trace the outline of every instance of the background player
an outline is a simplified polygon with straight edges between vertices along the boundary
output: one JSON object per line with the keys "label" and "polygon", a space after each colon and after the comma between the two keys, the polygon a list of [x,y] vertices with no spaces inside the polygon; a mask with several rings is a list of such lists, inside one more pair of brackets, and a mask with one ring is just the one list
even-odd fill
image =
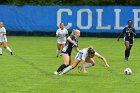
{"label": "background player", "polygon": [[130,20],[128,20],[128,26],[124,28],[122,32],[119,36],[117,40],[119,41],[119,39],[123,33],[124,36],[125,46],[126,47],[125,52],[125,61],[129,61],[128,60],[130,53],[130,51],[133,45],[134,36],[136,35],[135,30],[132,26],[132,21]]}
{"label": "background player", "polygon": [[78,38],[80,35],[80,31],[78,30],[73,30],[72,33],[73,34],[68,37],[65,45],[61,52],[62,53],[62,57],[64,62],[64,64],[63,64],[58,68],[56,72],[54,72],[55,75],[59,74],[62,70],[63,72],[63,69],[67,67],[71,62],[71,53],[74,46],[76,52],[78,52],[79,51],[78,46]]}
{"label": "background player", "polygon": [[64,46],[66,42],[66,37],[68,37],[68,32],[66,28],[64,28],[64,24],[62,23],[60,23],[60,27],[56,32],[57,42],[57,46],[56,57],[58,57],[61,50]]}
{"label": "background player", "polygon": [[1,46],[2,44],[4,48],[9,52],[10,52],[11,55],[13,55],[12,51],[11,51],[10,47],[7,46],[7,41],[6,34],[6,30],[4,26],[3,27],[3,22],[0,22],[0,55],[2,55],[2,50]]}

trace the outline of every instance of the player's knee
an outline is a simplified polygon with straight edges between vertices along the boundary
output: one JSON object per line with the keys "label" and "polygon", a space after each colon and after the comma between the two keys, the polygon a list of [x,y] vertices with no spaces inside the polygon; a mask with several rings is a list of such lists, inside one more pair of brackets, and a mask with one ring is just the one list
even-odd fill
{"label": "player's knee", "polygon": [[74,67],[76,66],[72,66],[72,69],[76,68]]}
{"label": "player's knee", "polygon": [[129,50],[129,47],[126,47],[126,50]]}
{"label": "player's knee", "polygon": [[95,64],[94,62],[90,64],[92,64],[93,67]]}
{"label": "player's knee", "polygon": [[93,67],[95,64],[92,64]]}
{"label": "player's knee", "polygon": [[62,47],[58,47],[58,50],[62,49],[60,48]]}
{"label": "player's knee", "polygon": [[8,46],[4,46],[5,50],[7,47]]}
{"label": "player's knee", "polygon": [[69,63],[65,63],[66,66],[69,66]]}

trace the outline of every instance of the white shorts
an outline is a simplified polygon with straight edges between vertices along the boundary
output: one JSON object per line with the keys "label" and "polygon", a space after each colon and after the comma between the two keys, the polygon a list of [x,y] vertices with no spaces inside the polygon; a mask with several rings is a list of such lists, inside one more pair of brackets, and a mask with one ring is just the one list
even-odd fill
{"label": "white shorts", "polygon": [[75,55],[75,59],[80,60],[81,62],[82,58],[83,53],[82,52],[78,52],[76,56]]}
{"label": "white shorts", "polygon": [[62,40],[58,39],[57,42],[59,44],[65,44],[66,42],[66,40]]}
{"label": "white shorts", "polygon": [[2,36],[1,38],[0,36],[0,42],[7,42],[7,40],[6,36]]}
{"label": "white shorts", "polygon": [[83,53],[82,52],[78,52],[76,56],[75,55],[75,59],[79,60],[80,61],[84,59],[87,63],[88,62],[90,61],[88,60],[93,60],[94,62],[94,59],[93,58],[85,57],[86,58],[83,57]]}

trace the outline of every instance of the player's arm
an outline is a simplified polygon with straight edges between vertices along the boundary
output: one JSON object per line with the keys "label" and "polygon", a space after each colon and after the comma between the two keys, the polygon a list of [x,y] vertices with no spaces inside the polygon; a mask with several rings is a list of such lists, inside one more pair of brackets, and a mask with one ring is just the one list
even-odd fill
{"label": "player's arm", "polygon": [[76,50],[74,51],[79,52],[79,48],[77,46],[73,48]]}
{"label": "player's arm", "polygon": [[99,54],[100,53],[95,52],[95,56],[96,56],[102,60],[105,64],[105,66],[109,67],[109,65],[105,58]]}
{"label": "player's arm", "polygon": [[83,52],[82,57],[82,68],[84,73],[87,73],[85,66],[85,60],[87,56],[85,52]]}
{"label": "player's arm", "polygon": [[69,34],[66,34],[66,38],[68,38]]}
{"label": "player's arm", "polygon": [[124,30],[119,34],[117,41],[119,41],[121,36],[122,36],[122,33],[123,35],[126,28],[122,29]]}
{"label": "player's arm", "polygon": [[56,32],[56,36],[57,38],[60,37],[61,39],[62,35],[58,33],[60,33],[58,29]]}
{"label": "player's arm", "polygon": [[117,41],[119,41],[122,34],[122,32],[118,37]]}
{"label": "player's arm", "polygon": [[121,32],[118,37],[117,41],[119,41],[121,36],[122,36],[123,32]]}
{"label": "player's arm", "polygon": [[109,67],[109,65],[105,58],[103,56],[99,55],[98,58],[100,58],[105,64],[105,66]]}
{"label": "player's arm", "polygon": [[69,34],[68,35],[68,31],[67,29],[66,38],[68,38]]}
{"label": "player's arm", "polygon": [[6,32],[3,32],[2,35],[6,35]]}
{"label": "player's arm", "polygon": [[131,34],[136,35],[135,30],[135,29],[132,30],[131,28],[130,33],[133,33]]}
{"label": "player's arm", "polygon": [[82,60],[82,68],[84,73],[87,73],[85,66],[85,60]]}
{"label": "player's arm", "polygon": [[4,27],[3,30],[2,35],[6,35],[6,29]]}
{"label": "player's arm", "polygon": [[70,37],[70,35],[67,39],[67,41],[68,41],[74,45],[74,46],[78,46],[77,45]]}
{"label": "player's arm", "polygon": [[62,37],[60,38],[64,37],[60,34],[56,34],[57,39],[58,37]]}

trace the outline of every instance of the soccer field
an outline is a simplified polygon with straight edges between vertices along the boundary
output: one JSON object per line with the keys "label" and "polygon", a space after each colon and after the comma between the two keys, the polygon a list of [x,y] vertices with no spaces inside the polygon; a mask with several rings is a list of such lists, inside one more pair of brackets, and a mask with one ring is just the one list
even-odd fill
{"label": "soccer field", "polygon": [[[56,37],[13,37],[9,36],[8,39],[8,44],[12,50],[14,54],[12,56],[3,48],[3,55],[0,56],[0,93],[140,93],[140,60],[139,56],[140,48],[140,39],[136,38],[130,55],[129,62],[124,62],[124,51],[125,47],[123,43],[123,38],[118,43],[116,38],[87,38],[79,37],[79,50],[86,47],[93,46],[95,50],[106,58],[111,68],[106,68],[101,60],[95,57],[94,58],[96,65],[93,67],[87,68],[88,74],[78,73],[78,68],[76,68],[65,75],[61,76],[52,74],[63,62],[61,57],[56,58]],[[124,75],[124,69],[129,66],[133,71],[132,75]],[[73,61],[76,53],[73,49],[72,57]]]}

